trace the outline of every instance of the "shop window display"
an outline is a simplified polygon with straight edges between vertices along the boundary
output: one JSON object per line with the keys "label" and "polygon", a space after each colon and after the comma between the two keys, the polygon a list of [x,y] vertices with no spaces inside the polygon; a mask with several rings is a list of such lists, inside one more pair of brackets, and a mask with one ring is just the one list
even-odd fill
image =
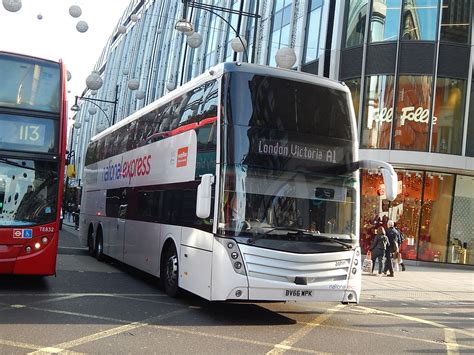
{"label": "shop window display", "polygon": [[450,219],[453,194],[454,176],[449,174],[440,174],[428,172],[425,175],[423,194],[423,202],[418,250],[418,259],[423,261],[446,262],[448,231]]}
{"label": "shop window display", "polygon": [[419,226],[421,207],[422,185],[422,173],[413,171],[403,171],[397,172],[399,183],[399,193],[397,197],[394,201],[390,202],[384,198],[384,190],[383,179],[381,175],[366,171],[362,171],[361,208],[361,246],[364,251],[368,250],[375,235],[376,229],[380,226],[387,228],[387,221],[390,219],[394,221],[397,227],[405,235],[405,240],[400,249],[404,258],[415,260],[417,256],[416,253],[417,238]]}
{"label": "shop window display", "polygon": [[453,210],[450,234],[449,236],[447,262],[452,263],[467,264],[474,265],[474,219],[472,218],[474,215],[474,177],[466,176],[457,176],[453,205]]}

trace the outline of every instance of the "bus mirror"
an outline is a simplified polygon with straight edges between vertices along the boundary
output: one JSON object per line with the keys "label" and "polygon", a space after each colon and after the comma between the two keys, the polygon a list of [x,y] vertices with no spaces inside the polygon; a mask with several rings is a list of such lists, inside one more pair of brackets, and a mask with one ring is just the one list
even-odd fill
{"label": "bus mirror", "polygon": [[211,203],[212,185],[214,182],[214,176],[211,174],[204,174],[201,179],[201,182],[198,187],[197,191],[196,210],[196,214],[198,218],[208,218],[210,215],[211,207]]}
{"label": "bus mirror", "polygon": [[398,178],[396,173],[391,164],[384,162],[376,160],[363,160],[359,162],[359,168],[372,169],[376,169],[381,171],[383,177],[385,188],[385,195],[388,200],[393,201],[397,197],[398,193]]}

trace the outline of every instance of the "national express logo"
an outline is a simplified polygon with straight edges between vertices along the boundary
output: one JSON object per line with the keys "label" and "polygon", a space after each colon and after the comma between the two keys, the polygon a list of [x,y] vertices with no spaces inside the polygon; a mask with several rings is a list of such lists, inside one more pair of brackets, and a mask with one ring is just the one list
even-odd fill
{"label": "national express logo", "polygon": [[122,161],[114,164],[112,160],[109,161],[108,165],[103,168],[103,180],[106,182],[110,181],[114,181],[122,179],[128,179],[128,183],[130,184],[133,178],[138,176],[146,176],[150,174],[151,166],[150,162],[152,155],[147,155],[142,157],[137,158],[126,161]]}

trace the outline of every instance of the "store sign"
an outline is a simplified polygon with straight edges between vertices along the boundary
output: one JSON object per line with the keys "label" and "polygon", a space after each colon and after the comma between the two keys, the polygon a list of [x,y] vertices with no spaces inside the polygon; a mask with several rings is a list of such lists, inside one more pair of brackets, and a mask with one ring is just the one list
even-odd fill
{"label": "store sign", "polygon": [[[429,109],[424,109],[423,107],[419,107],[409,106],[401,109],[400,122],[400,126],[403,126],[409,121],[428,124],[429,122]],[[376,123],[391,123],[393,119],[393,108],[384,108],[381,110],[374,109],[371,115],[369,114],[367,125],[368,129],[372,129],[375,122]],[[433,116],[433,125],[435,125],[437,121],[437,117]]]}

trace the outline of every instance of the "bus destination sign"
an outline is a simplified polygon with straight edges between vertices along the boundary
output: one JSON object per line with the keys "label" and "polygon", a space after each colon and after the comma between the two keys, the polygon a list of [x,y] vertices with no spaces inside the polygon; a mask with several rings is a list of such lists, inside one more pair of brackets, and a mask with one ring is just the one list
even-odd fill
{"label": "bus destination sign", "polygon": [[257,149],[258,154],[268,155],[278,157],[290,158],[325,162],[334,164],[343,162],[343,149],[340,147],[331,147],[320,145],[313,145],[288,142],[283,143],[278,141],[268,140],[258,140]]}
{"label": "bus destination sign", "polygon": [[39,147],[45,146],[47,127],[45,120],[32,118],[30,119],[24,119],[16,120],[11,118],[15,116],[0,115],[0,147],[26,146]]}

